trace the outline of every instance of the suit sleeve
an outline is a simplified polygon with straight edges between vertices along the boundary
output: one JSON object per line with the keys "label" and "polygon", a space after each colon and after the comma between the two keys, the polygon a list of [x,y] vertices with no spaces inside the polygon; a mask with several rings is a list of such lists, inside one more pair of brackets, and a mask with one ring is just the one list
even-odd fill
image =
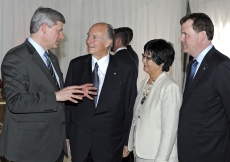
{"label": "suit sleeve", "polygon": [[222,63],[217,67],[215,77],[215,88],[217,92],[221,99],[224,110],[227,118],[227,122],[230,129],[230,100],[229,96],[230,92],[230,61],[226,61]]}
{"label": "suit sleeve", "polygon": [[125,129],[126,127],[125,134],[125,141],[124,145],[127,146],[128,146],[128,140],[131,126],[132,122],[134,106],[135,101],[137,94],[137,87],[136,83],[137,79],[137,74],[133,67],[130,71],[129,75],[128,76],[128,80],[126,88],[125,97],[125,105],[126,111],[125,109],[126,117],[126,124]]}
{"label": "suit sleeve", "polygon": [[[58,105],[56,99],[55,93],[54,91],[44,92],[40,92],[38,86],[37,91],[38,92],[30,91],[30,87],[32,83],[37,82],[30,78],[28,71],[29,70],[27,69],[32,67],[28,67],[26,62],[17,54],[13,53],[7,53],[2,63],[1,69],[2,71],[2,76],[4,84],[4,89],[6,96],[8,109],[13,113],[35,113],[40,112],[38,113],[47,112],[52,112],[56,111]],[[42,83],[42,77],[41,79],[40,83],[41,81]]]}
{"label": "suit sleeve", "polygon": [[177,136],[177,132],[179,116],[179,112],[181,105],[182,99],[180,90],[177,84],[170,84],[165,87],[165,88],[162,95],[161,108],[160,107],[161,113],[161,135],[158,152],[157,153],[155,158],[155,162],[168,162],[171,153],[175,144]]}

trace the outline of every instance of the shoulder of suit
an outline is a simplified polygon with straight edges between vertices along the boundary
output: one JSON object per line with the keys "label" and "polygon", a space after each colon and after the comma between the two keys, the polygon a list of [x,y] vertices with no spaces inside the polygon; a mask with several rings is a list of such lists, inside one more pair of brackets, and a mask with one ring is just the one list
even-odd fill
{"label": "shoulder of suit", "polygon": [[87,55],[79,56],[75,58],[70,61],[70,64],[83,63],[83,62],[88,60],[89,62],[91,59],[92,55],[90,54],[85,54]]}
{"label": "shoulder of suit", "polygon": [[87,54],[85,55],[79,56],[71,60],[72,61],[76,61],[83,60],[92,56],[91,54]]}
{"label": "shoulder of suit", "polygon": [[[9,53],[21,54],[22,53],[21,51],[29,50],[27,48],[25,42],[9,50],[7,53],[8,55]],[[24,52],[23,52],[24,53]]]}
{"label": "shoulder of suit", "polygon": [[123,59],[125,58],[118,57],[115,55],[111,55],[110,58],[116,60],[116,62],[117,62],[122,65],[133,66],[125,60]]}
{"label": "shoulder of suit", "polygon": [[168,76],[167,72],[164,72],[164,76],[161,78],[163,82],[163,84],[167,85],[165,86],[170,85],[175,85],[179,87],[175,80],[169,75]]}
{"label": "shoulder of suit", "polygon": [[212,53],[211,57],[209,56],[208,55],[206,59],[205,57],[205,62],[206,60],[208,64],[212,64],[211,63],[214,65],[217,65],[223,62],[230,62],[230,59],[228,57],[217,50],[215,50],[214,53]]}

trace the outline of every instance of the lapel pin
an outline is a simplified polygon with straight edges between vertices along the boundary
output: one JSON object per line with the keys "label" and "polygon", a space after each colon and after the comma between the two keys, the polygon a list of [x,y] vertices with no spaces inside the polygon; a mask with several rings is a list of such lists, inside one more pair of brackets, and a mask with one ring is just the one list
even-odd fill
{"label": "lapel pin", "polygon": [[203,69],[205,70],[205,66]]}
{"label": "lapel pin", "polygon": [[113,74],[116,75],[116,73]]}

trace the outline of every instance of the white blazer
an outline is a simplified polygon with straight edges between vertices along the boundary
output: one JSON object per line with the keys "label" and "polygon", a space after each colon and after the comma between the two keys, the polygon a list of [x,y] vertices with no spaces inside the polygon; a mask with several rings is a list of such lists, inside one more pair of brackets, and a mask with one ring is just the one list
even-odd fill
{"label": "white blazer", "polygon": [[129,138],[128,147],[129,151],[135,150],[138,157],[146,159],[154,159],[154,162],[166,162],[170,161],[170,157],[177,157],[177,132],[179,115],[179,111],[181,106],[182,100],[182,95],[180,89],[175,81],[164,71],[156,80],[151,89],[143,105],[138,107],[143,97],[142,93],[144,87],[148,81],[149,77],[142,81],[135,103],[134,108],[134,114],[131,128]]}

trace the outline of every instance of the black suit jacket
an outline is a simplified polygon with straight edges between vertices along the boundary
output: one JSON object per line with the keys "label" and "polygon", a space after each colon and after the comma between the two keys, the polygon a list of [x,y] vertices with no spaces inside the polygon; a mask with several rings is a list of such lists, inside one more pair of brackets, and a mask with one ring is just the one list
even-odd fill
{"label": "black suit jacket", "polygon": [[[12,161],[29,162],[47,162],[56,161],[61,154],[62,150],[63,150],[67,153],[65,138],[65,125],[64,104],[56,101],[55,91],[59,91],[47,67],[33,46],[26,40],[23,44],[9,51],[4,58],[1,68],[7,102],[3,130],[0,140],[0,154]],[[63,77],[59,65],[58,60],[55,55],[49,52],[52,62],[57,73],[58,74],[61,88],[63,87]]]}
{"label": "black suit jacket", "polygon": [[137,54],[133,49],[131,46],[132,45],[127,45],[127,49],[135,61],[137,66],[138,68],[139,66],[139,59]]}
{"label": "black suit jacket", "polygon": [[138,67],[134,59],[131,55],[127,49],[121,49],[123,50],[118,50],[120,51],[116,52],[114,56],[118,58],[122,59],[128,63],[133,66],[133,69],[136,74],[136,78],[138,74]]}
{"label": "black suit jacket", "polygon": [[[184,93],[182,106],[180,111],[178,133],[178,156],[180,162],[230,162],[230,145],[229,134],[230,112],[230,63],[229,58],[222,54],[213,47],[206,55],[203,60],[191,85],[189,89],[187,83]],[[187,79],[189,74],[191,62],[188,64]]]}
{"label": "black suit jacket", "polygon": [[[122,160],[122,154],[124,145],[127,145],[130,128],[132,120],[134,103],[137,92],[136,83],[134,80],[135,75],[132,69],[132,67],[122,60],[110,55],[110,58],[106,74],[96,109],[94,107],[94,101],[84,98],[80,104],[67,104],[66,109],[67,138],[70,140],[71,153],[73,162],[81,162],[85,160],[90,150],[94,160],[102,162],[118,162]],[[73,59],[70,63],[66,79],[65,86],[76,85],[81,85],[87,83],[92,83],[92,67],[91,62],[92,56],[90,55],[83,56]]]}

